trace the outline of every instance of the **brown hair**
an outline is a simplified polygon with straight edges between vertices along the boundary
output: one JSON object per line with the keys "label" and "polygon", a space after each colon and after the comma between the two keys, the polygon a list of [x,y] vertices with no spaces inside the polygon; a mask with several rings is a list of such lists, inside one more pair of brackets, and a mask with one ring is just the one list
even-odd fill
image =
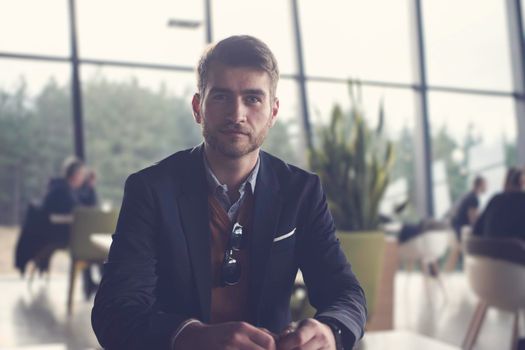
{"label": "brown hair", "polygon": [[199,93],[203,96],[207,81],[210,66],[213,62],[217,62],[234,67],[251,67],[268,72],[271,82],[270,93],[273,99],[275,95],[277,85],[279,78],[279,71],[277,62],[273,54],[267,45],[260,40],[254,37],[245,35],[239,36],[232,36],[222,40],[206,49],[199,61],[197,69],[197,80]]}
{"label": "brown hair", "polygon": [[473,185],[475,189],[478,189],[484,182],[485,184],[485,179],[484,177],[477,175],[479,176],[476,176],[473,182]]}
{"label": "brown hair", "polygon": [[508,169],[505,179],[504,186],[504,191],[506,192],[517,191],[521,191],[522,189],[522,182],[521,184],[523,173],[521,169],[514,167],[512,167]]}
{"label": "brown hair", "polygon": [[81,160],[71,156],[67,158],[63,161],[62,167],[62,171],[64,178],[69,179],[81,168],[84,164]]}

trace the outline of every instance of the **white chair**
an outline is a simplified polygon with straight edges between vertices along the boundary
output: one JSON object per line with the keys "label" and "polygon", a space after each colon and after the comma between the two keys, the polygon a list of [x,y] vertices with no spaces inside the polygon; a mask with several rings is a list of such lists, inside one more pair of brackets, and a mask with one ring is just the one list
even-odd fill
{"label": "white chair", "polygon": [[437,272],[439,269],[437,263],[445,254],[450,246],[450,237],[453,233],[447,229],[443,229],[439,230],[428,230],[409,240],[399,245],[399,253],[400,261],[406,263],[411,264],[420,263],[425,272],[428,265],[433,265]]}
{"label": "white chair", "polygon": [[487,307],[493,307],[514,313],[514,324],[511,342],[511,349],[515,349],[517,345],[518,333],[518,322],[520,310],[525,310],[525,242],[517,239],[500,239],[471,236],[464,240],[465,262],[465,271],[470,286],[480,300],[473,316],[463,343],[463,349],[472,349],[475,343],[485,316]]}

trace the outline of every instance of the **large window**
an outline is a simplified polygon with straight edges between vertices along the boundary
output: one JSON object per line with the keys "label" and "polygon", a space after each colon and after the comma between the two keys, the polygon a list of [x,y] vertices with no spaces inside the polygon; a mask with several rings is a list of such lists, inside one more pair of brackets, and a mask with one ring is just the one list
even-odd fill
{"label": "large window", "polygon": [[346,79],[350,77],[371,80],[406,82],[412,82],[410,35],[410,13],[408,0],[382,0],[362,1],[335,0],[327,2],[307,1],[299,1],[303,36],[304,51],[307,75],[326,76]]}
{"label": "large window", "polygon": [[68,5],[67,0],[3,0],[0,6],[0,51],[16,52],[36,54],[50,54],[64,56],[68,55],[69,51],[69,38]]}
{"label": "large window", "polygon": [[445,213],[451,205],[470,189],[472,179],[477,175],[483,175],[487,178],[489,187],[484,199],[489,199],[493,193],[501,191],[506,167],[515,163],[516,145],[516,121],[514,116],[513,101],[509,98],[443,93],[430,93],[430,111],[433,148],[433,162],[435,201],[436,214],[439,216]]}
{"label": "large window", "polygon": [[44,63],[0,59],[0,71],[4,72],[0,87],[0,224],[14,224],[20,221],[29,201],[35,199],[41,199],[46,190],[49,178],[60,174],[62,161],[74,153],[73,146],[70,87],[68,82],[69,65],[60,63]]}
{"label": "large window", "polygon": [[[90,58],[155,63],[185,65],[194,66],[203,48],[204,36],[203,10],[202,1],[158,0],[154,2],[115,0],[110,1],[96,0],[77,0],[78,26],[80,55],[86,58]],[[200,22],[199,27],[193,28],[168,25],[169,21],[172,20]]]}
{"label": "large window", "polygon": [[470,0],[457,1],[451,0],[430,1],[423,1],[423,6],[426,40],[429,83],[433,85],[479,88],[494,90],[511,90],[510,58],[509,39],[506,20],[505,1],[497,0],[486,0],[482,1]]}
{"label": "large window", "polygon": [[[207,24],[204,0],[189,2],[182,0],[130,1],[75,0],[81,73],[86,154],[88,162],[98,172],[101,196],[116,202],[120,200],[123,182],[127,175],[172,153],[200,142],[201,133],[191,114],[190,101],[195,89],[195,76],[191,71],[205,47]],[[428,77],[430,133],[431,138],[434,205],[439,217],[466,190],[474,174],[486,174],[492,190],[499,189],[505,166],[517,165],[517,138],[525,136],[516,134],[506,3],[499,0],[430,1],[421,0],[426,63]],[[362,80],[361,101],[369,126],[376,127],[379,106],[384,105],[386,137],[396,145],[396,162],[382,208],[383,213],[406,197],[415,198],[414,149],[416,112],[415,107],[414,78],[415,0],[331,0],[324,2],[297,0],[305,68],[308,108],[315,143],[318,127],[326,125],[336,103],[346,110],[351,107],[347,79]],[[20,210],[29,196],[40,196],[48,178],[58,173],[62,158],[73,153],[69,8],[69,0],[4,0],[0,6],[0,86],[2,131],[0,165],[2,204],[15,200],[16,209],[3,210],[0,221],[18,220]],[[246,34],[257,36],[268,44],[277,57],[283,77],[279,84],[280,111],[278,123],[270,132],[265,149],[289,162],[308,167],[298,70],[292,0],[257,2],[237,0],[209,0],[212,39],[216,41],[231,35]],[[19,181],[30,184],[27,188],[13,185],[13,167],[31,160],[40,167],[40,175],[31,178],[33,170],[24,170]],[[25,142],[25,134],[43,129]],[[28,159],[24,153],[36,149]]]}

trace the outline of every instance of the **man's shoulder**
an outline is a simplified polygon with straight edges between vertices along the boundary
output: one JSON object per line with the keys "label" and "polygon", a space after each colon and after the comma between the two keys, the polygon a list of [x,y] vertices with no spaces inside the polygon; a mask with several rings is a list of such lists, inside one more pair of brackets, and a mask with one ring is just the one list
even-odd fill
{"label": "man's shoulder", "polygon": [[494,206],[503,207],[513,208],[517,206],[521,206],[525,204],[525,192],[519,191],[513,191],[511,192],[505,192],[499,193],[493,196],[490,200],[488,206],[490,205]]}
{"label": "man's shoulder", "polygon": [[169,179],[173,180],[180,176],[181,170],[188,166],[191,153],[195,151],[197,147],[193,147],[176,152],[165,158],[136,172],[131,174],[128,178],[139,178],[148,183],[161,183],[165,180]]}
{"label": "man's shoulder", "polygon": [[293,187],[301,187],[318,182],[319,180],[318,175],[310,171],[289,163],[265,151],[261,151],[261,157],[263,157],[265,162],[269,164],[280,182],[281,188],[290,189]]}
{"label": "man's shoulder", "polygon": [[472,202],[477,201],[477,196],[474,191],[470,191],[462,196],[459,201],[459,208],[463,210],[465,210],[470,206]]}

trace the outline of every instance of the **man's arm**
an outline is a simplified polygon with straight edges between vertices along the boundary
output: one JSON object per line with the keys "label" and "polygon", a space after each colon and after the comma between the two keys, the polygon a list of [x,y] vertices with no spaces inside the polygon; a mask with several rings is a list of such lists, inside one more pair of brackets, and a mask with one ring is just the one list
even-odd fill
{"label": "man's arm", "polygon": [[324,322],[331,319],[340,326],[342,333],[342,341],[345,349],[349,349],[353,346],[354,342],[362,337],[366,321],[366,303],[364,293],[351,268],[341,248],[335,233],[335,227],[333,219],[329,211],[325,195],[322,189],[319,177],[315,176],[315,181],[306,199],[306,203],[311,203],[309,209],[304,216],[303,230],[299,248],[299,263],[308,291],[310,302],[317,310],[315,318]]}
{"label": "man's arm", "polygon": [[106,348],[115,349],[154,349],[168,348],[173,334],[180,324],[189,318],[184,315],[164,313],[153,309],[157,278],[155,267],[157,261],[156,240],[158,221],[154,200],[150,190],[138,174],[130,176],[126,182],[123,202],[108,260],[104,267],[104,273],[92,313],[92,326],[101,345]]}
{"label": "man's arm", "polygon": [[479,211],[478,207],[469,207],[467,212],[468,218],[470,225],[474,225],[476,222],[479,216]]}

